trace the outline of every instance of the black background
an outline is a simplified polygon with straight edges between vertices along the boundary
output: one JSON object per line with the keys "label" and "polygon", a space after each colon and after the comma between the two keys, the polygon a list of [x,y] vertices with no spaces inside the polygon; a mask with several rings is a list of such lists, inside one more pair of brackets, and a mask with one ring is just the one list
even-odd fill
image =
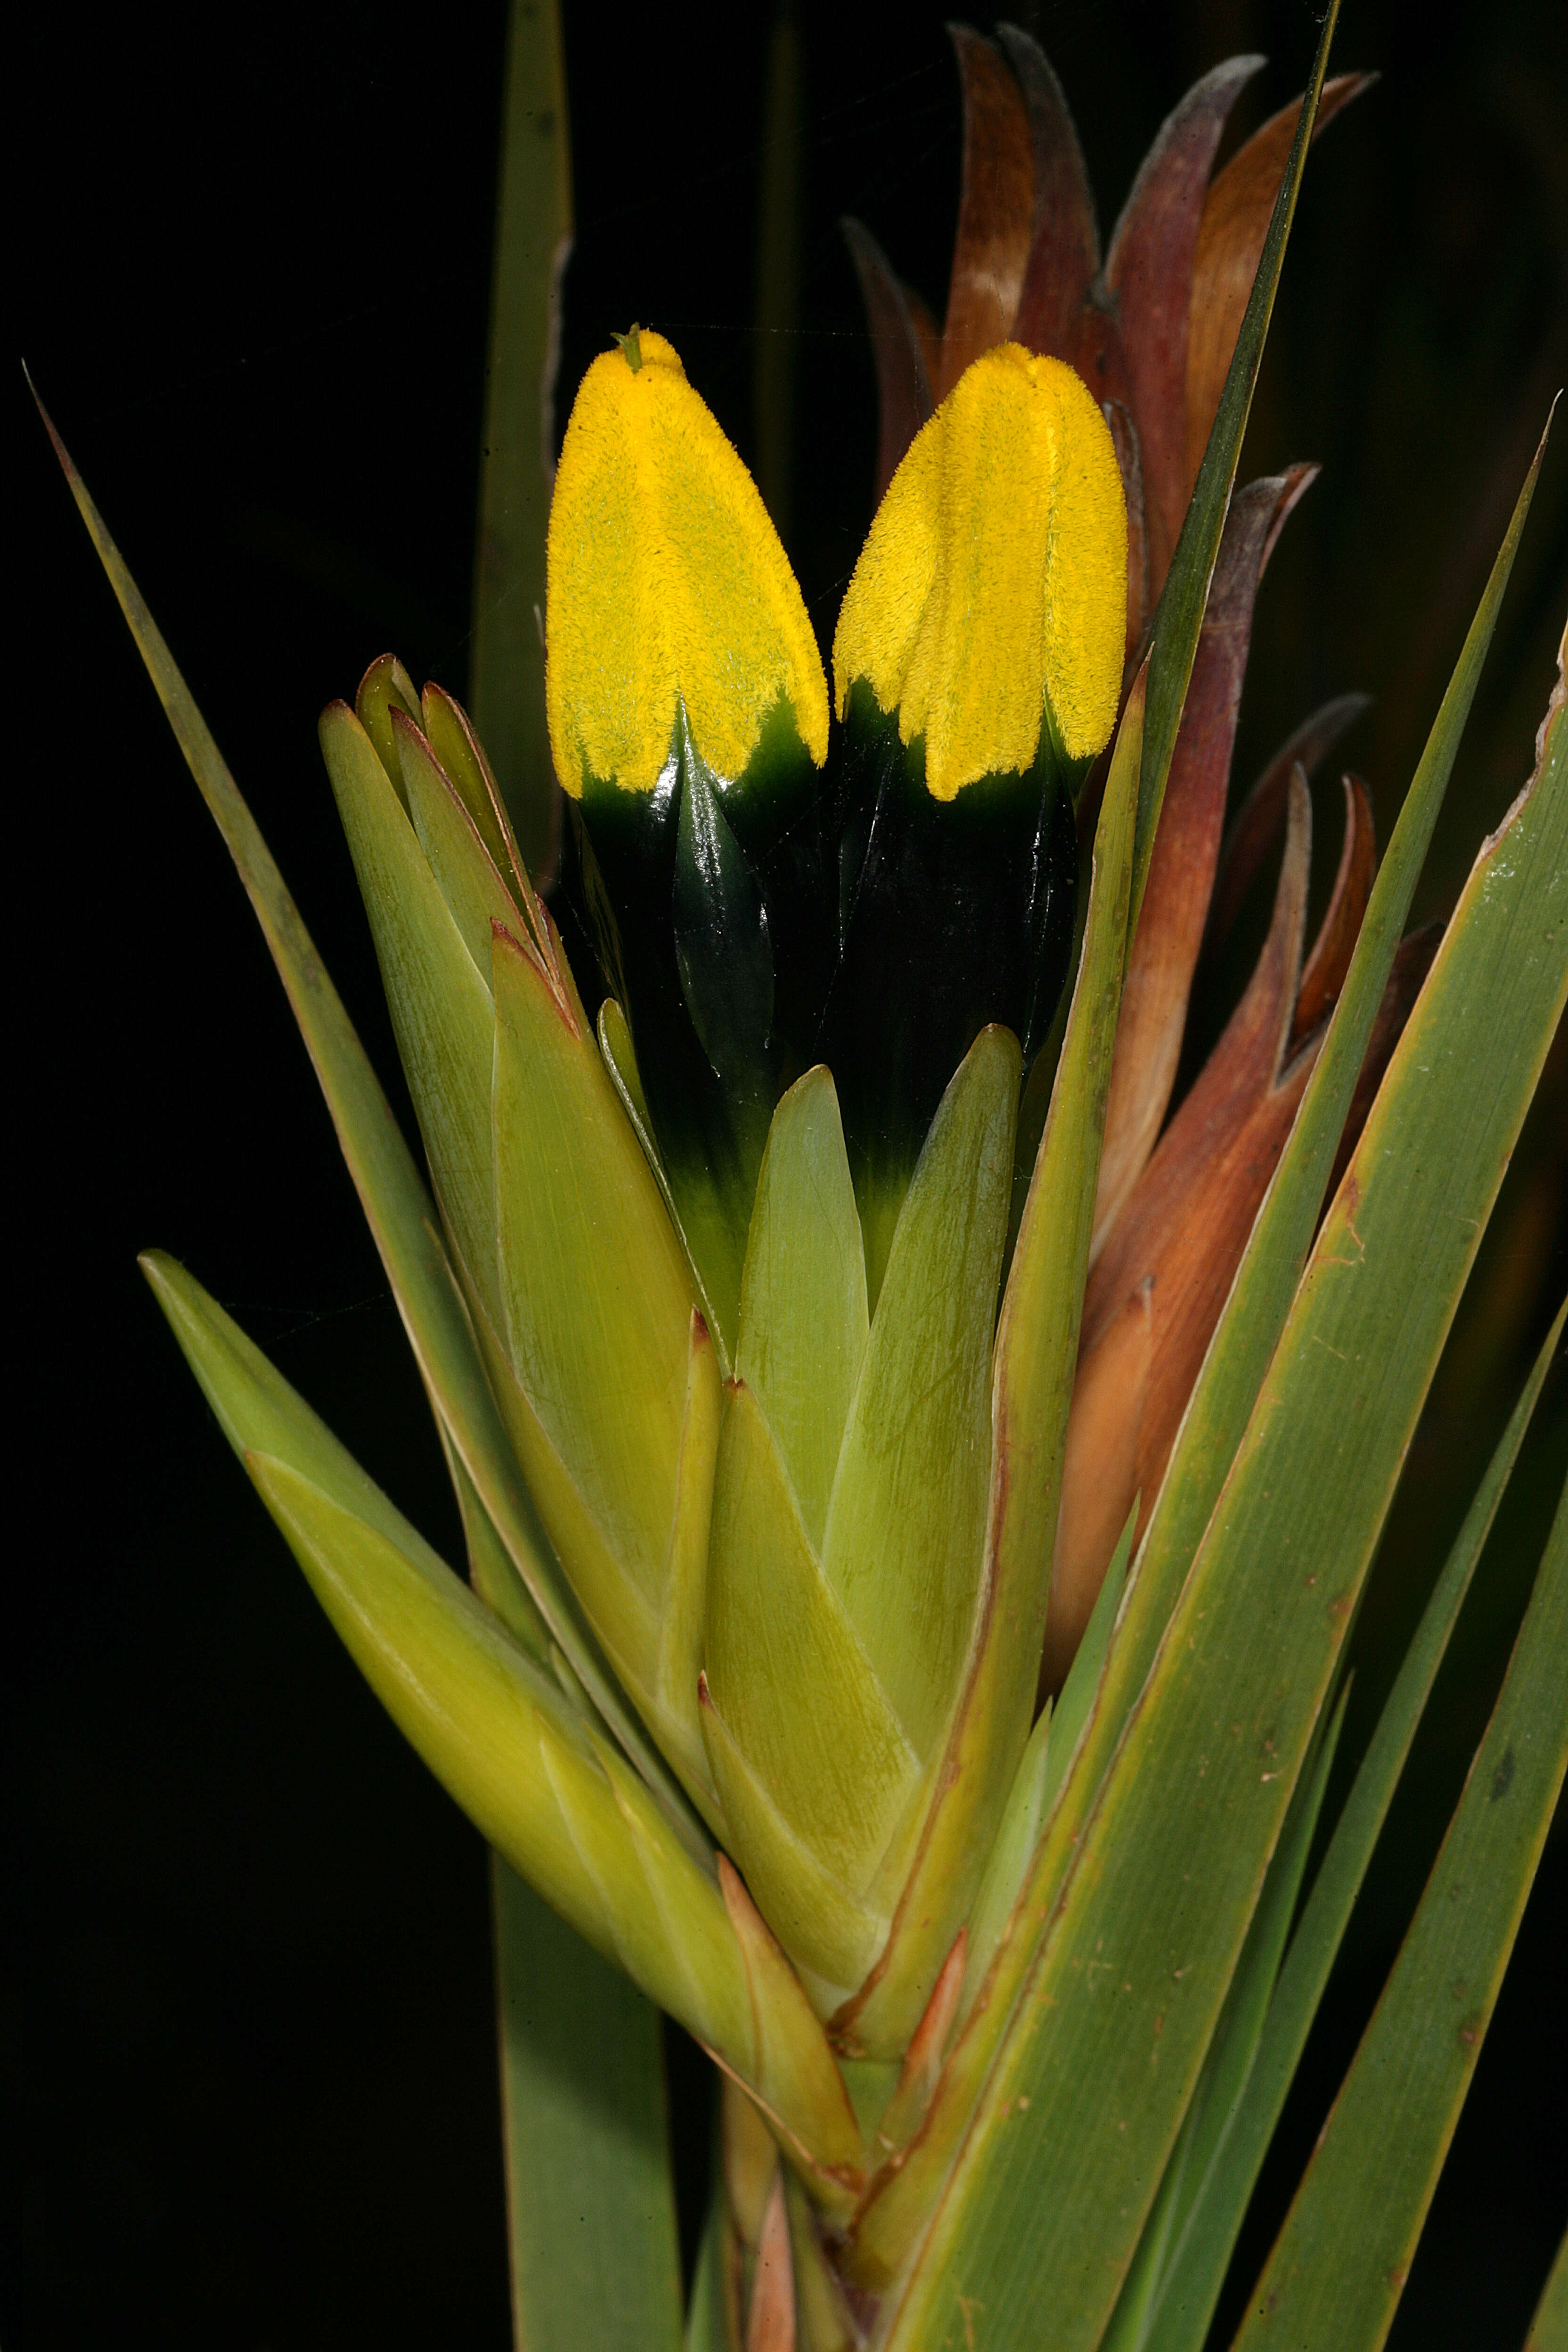
{"label": "black background", "polygon": [[[8,2352],[112,2341],[269,2347],[508,2340],[483,1852],[359,1685],[218,1435],[133,1267],[138,1246],[170,1247],[230,1307],[420,1525],[456,1559],[455,1513],[400,1328],[265,950],[104,585],[13,364],[13,720],[3,870],[11,959],[13,1507],[5,1642],[0,2327]],[[31,11],[14,63],[16,339],[225,748],[384,1075],[398,1083],[367,934],[314,744],[315,714],[390,643],[415,670],[463,691],[504,10],[465,7],[281,6],[263,13]],[[1561,35],[1550,0],[1499,0],[1440,36],[1415,0],[1348,0],[1334,60],[1384,78],[1326,137],[1310,170],[1243,473],[1316,456],[1327,470],[1286,534],[1263,593],[1237,759],[1239,782],[1323,694],[1360,685],[1379,698],[1346,752],[1372,782],[1385,835],[1564,362],[1568,199]],[[671,334],[701,391],[748,455],[764,10],[593,11],[566,5],[577,214],[563,385],[634,316]],[[793,555],[824,641],[868,517],[873,387],[837,217],[858,212],[940,311],[959,165],[956,86],[938,11],[805,6],[805,249]],[[1553,1839],[1394,2340],[1404,2346],[1516,2346],[1568,2210],[1564,1838]],[[1561,1039],[1420,1435],[1363,1621],[1352,1749],[1563,1280],[1564,1068]],[[1562,1473],[1568,1414],[1560,1372],[1480,1578],[1287,2126],[1300,2163],[1408,1913],[1500,1675]],[[1045,1],[1031,18],[1068,89],[1107,226],[1161,117],[1195,73],[1238,47],[1268,53],[1237,132],[1301,87],[1317,27],[1304,5]],[[1568,457],[1554,449],[1416,912],[1440,912],[1527,770],[1563,609]],[[1253,2229],[1257,2261],[1289,2179],[1282,2164]],[[686,2067],[683,2149],[704,2138]]]}

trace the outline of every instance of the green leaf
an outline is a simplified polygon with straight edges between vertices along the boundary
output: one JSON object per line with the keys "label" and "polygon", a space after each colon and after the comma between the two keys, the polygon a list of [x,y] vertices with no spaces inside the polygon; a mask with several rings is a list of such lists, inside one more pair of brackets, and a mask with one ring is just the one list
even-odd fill
{"label": "green leaf", "polygon": [[834,1476],[822,1550],[822,1567],[861,1638],[913,1748],[925,1759],[944,1728],[969,1645],[984,1557],[990,1440],[990,1361],[995,1300],[1009,1206],[1021,1052],[1010,1031],[990,1026],[978,1035],[943,1095],[901,1208]]}
{"label": "green leaf", "polygon": [[1135,1499],[1055,1709],[1047,1699],[1025,1750],[969,1923],[964,1983],[959,2014],[964,2015],[984,1981],[1010,1920],[1048,1810],[1075,1754],[1098,1690],[1109,1640],[1120,1604],[1140,1504]]}
{"label": "green leaf", "polygon": [[[816,1974],[847,1988],[868,1959],[878,1924],[858,1903],[887,1848],[914,1787],[919,1765],[856,1629],[817,1562],[768,1425],[749,1389],[736,1382],[729,1396],[720,1444],[710,1547],[706,1666],[711,1707],[703,1714],[713,1774],[735,1835],[731,1847],[777,1934]],[[757,1814],[755,1791],[763,1795],[816,1868],[808,1872]],[[747,1768],[737,1776],[731,1742]],[[839,1892],[830,1910],[830,1881]]]}
{"label": "green leaf", "polygon": [[1288,240],[1316,118],[1340,0],[1330,0],[1322,23],[1312,71],[1211,431],[1155,616],[1150,648],[1130,929],[1136,929],[1167,780]]}
{"label": "green leaf", "polygon": [[659,2017],[647,1998],[569,1928],[499,1857],[492,1871],[506,2187],[515,2343],[521,2352],[581,2344],[601,2352],[677,2352],[681,2343],[680,2275]]}
{"label": "green leaf", "polygon": [[1428,1696],[1563,1328],[1567,1307],[1560,1309],[1441,1572],[1386,1702],[1320,1865],[1269,2005],[1258,2057],[1208,2179],[1167,2265],[1158,2320],[1146,2339],[1148,2352],[1201,2352],[1247,2209]]}
{"label": "green leaf", "polygon": [[[458,1454],[531,1597],[602,1715],[682,1836],[699,1854],[707,1851],[703,1836],[661,1758],[616,1689],[582,1624],[510,1450],[476,1348],[463,1299],[441,1242],[431,1201],[376,1076],[268,850],[132,576],[51,424],[39,406],[58,457],[184,758],[234,861],[279,975],[320,1082],[348,1166],[423,1377]],[[412,685],[394,662],[388,674],[400,697],[413,696]]]}
{"label": "green leaf", "polygon": [[500,921],[520,940],[532,944],[529,929],[464,802],[421,730],[396,712],[391,724],[403,782],[403,796],[420,845],[475,968],[488,990],[490,981],[492,923]]}
{"label": "green leaf", "polygon": [[1338,2352],[1376,2352],[1385,2340],[1480,2049],[1568,1763],[1568,1487],[1564,1490],[1504,1685],[1414,1920],[1236,2337],[1236,2350],[1284,2341],[1332,2344]]}
{"label": "green leaf", "polygon": [[1031,1883],[1047,1901],[1070,1852],[1067,1879],[934,2224],[889,2332],[900,2349],[960,2330],[963,2301],[984,2300],[1000,2339],[1048,2310],[1055,2352],[1098,2343],[1189,2100],[1436,1360],[1568,990],[1568,792],[1563,788],[1561,694],[1542,736],[1542,766],[1478,861],[1319,1238],[1230,1475],[1108,1778],[1087,1822],[1065,1805],[1047,1833]]}
{"label": "green leaf", "polygon": [[1155,2340],[1156,2319],[1163,2313],[1171,2268],[1194,2214],[1203,2205],[1219,2150],[1225,2144],[1250,2079],[1343,1723],[1349,1691],[1348,1679],[1331,1719],[1319,1732],[1298,1787],[1198,2084],[1100,2352],[1142,2352]]}
{"label": "green leaf", "polygon": [[756,2034],[746,1969],[718,1886],[693,1861],[626,1767],[569,1705],[554,1677],[542,1670],[439,1559],[238,1328],[173,1260],[153,1253],[142,1266],[205,1393],[345,1645],[394,1720],[483,1834],[590,1941],[749,2078]]}
{"label": "green leaf", "polygon": [[544,714],[542,615],[545,603],[545,542],[553,466],[553,395],[559,361],[561,284],[573,241],[572,180],[563,44],[556,0],[512,0],[509,19],[500,185],[481,461],[469,698],[478,734],[488,748],[530,872],[542,873],[554,863],[559,819]]}
{"label": "green leaf", "polygon": [[[581,1541],[581,1515],[559,1510],[557,1484],[525,1453],[523,1464],[546,1527],[595,1631],[644,1712],[657,1684],[658,1615],[673,1520],[693,1300],[683,1258],[646,1162],[592,1040],[554,992],[536,958],[498,929],[493,946],[494,1150],[497,1217],[490,1245],[502,1302],[497,1328],[523,1396],[598,1535],[595,1544]],[[489,1069],[481,1100],[489,1107]]]}
{"label": "green leaf", "polygon": [[737,1370],[762,1406],[791,1481],[807,1534],[820,1553],[836,1467],[867,1347],[868,1326],[864,1252],[834,1085],[827,1068],[818,1066],[787,1091],[774,1112],[758,1181],[742,1282]]}
{"label": "green leaf", "polygon": [[677,1202],[658,1149],[629,1030],[623,1009],[614,997],[605,997],[598,1011],[596,1029],[601,1056],[640,1145],[686,1258],[689,1278],[717,1351],[721,1376],[727,1380],[731,1370],[728,1342]]}
{"label": "green leaf", "polygon": [[1522,2352],[1568,2352],[1568,2233],[1563,2235],[1534,2315]]}
{"label": "green leaf", "polygon": [[685,2352],[743,2352],[730,2327],[724,2273],[726,2258],[732,2234],[727,2220],[721,2176],[716,2179],[699,2248],[687,2320]]}
{"label": "green leaf", "polygon": [[494,1025],[489,993],[372,740],[353,713],[338,702],[321,716],[320,739],[371,925],[401,1059],[409,1083],[442,1209],[459,1254],[473,1271],[492,1313],[497,1298],[493,1243],[494,1209],[489,1101]]}
{"label": "green leaf", "polygon": [[1472,702],[1532,497],[1545,446],[1543,435],[1405,800],[1363,918],[1345,982],[1281,1159],[1270,1182],[1183,1422],[1141,1549],[1132,1631],[1120,1667],[1130,1696],[1140,1686],[1225,1479],[1300,1279],[1372,1032]]}

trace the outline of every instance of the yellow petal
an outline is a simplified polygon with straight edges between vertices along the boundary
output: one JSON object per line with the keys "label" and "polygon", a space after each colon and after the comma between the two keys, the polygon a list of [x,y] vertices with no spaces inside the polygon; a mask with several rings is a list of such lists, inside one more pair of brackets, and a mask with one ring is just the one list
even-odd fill
{"label": "yellow petal", "polygon": [[898,709],[902,741],[924,735],[927,789],[942,801],[984,774],[1028,771],[1037,756],[1047,700],[1063,749],[1075,761],[1097,753],[1110,738],[1121,689],[1126,605],[1126,507],[1110,434],[1089,389],[1067,364],[1005,343],[977,359],[910,446],[879,508],[844,600],[833,649],[837,712],[843,716],[852,681],[865,677],[883,711]]}
{"label": "yellow petal", "polygon": [[565,791],[580,798],[585,778],[650,791],[670,759],[678,698],[683,701],[697,751],[721,780],[740,777],[758,746],[764,720],[783,697],[816,765],[826,759],[828,726],[826,685],[816,644],[795,580],[755,485],[665,339],[647,331],[626,341],[639,353],[635,370],[625,347],[601,356],[586,372],[569,421],[553,493],[547,545],[547,714],[555,770]]}

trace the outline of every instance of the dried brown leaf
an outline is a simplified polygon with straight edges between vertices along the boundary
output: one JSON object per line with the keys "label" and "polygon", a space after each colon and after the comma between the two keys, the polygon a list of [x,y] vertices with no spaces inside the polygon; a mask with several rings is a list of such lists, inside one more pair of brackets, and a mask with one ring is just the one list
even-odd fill
{"label": "dried brown leaf", "polygon": [[975,357],[1011,336],[1023,287],[1033,219],[1033,162],[1029,121],[1018,83],[999,48],[967,26],[951,26],[963,86],[964,132],[960,207],[935,395],[939,403]]}

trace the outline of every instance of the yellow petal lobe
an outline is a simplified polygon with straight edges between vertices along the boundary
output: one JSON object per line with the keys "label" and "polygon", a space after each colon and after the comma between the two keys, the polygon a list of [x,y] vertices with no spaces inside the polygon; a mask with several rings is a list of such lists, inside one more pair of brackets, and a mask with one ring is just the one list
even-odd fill
{"label": "yellow petal lobe", "polygon": [[976,359],[911,444],[883,497],[842,605],[833,650],[837,709],[842,718],[853,680],[866,678],[884,712],[898,708],[901,740],[925,736],[926,786],[941,801],[985,774],[1027,771],[1035,761],[1047,700],[1064,749],[1075,760],[1093,755],[1109,740],[1119,700],[1125,633],[1127,522],[1123,491],[1109,427],[1087,386],[1067,364],[1008,342]]}
{"label": "yellow petal lobe", "polygon": [[645,329],[587,369],[568,424],[552,497],[547,544],[547,716],[555,771],[566,793],[581,798],[585,777],[650,791],[669,760],[679,699],[698,752],[721,780],[737,779],[756,750],[766,716],[784,696],[809,755],[820,766],[827,746],[828,696],[819,652],[795,576],[755,485],[665,338]]}

